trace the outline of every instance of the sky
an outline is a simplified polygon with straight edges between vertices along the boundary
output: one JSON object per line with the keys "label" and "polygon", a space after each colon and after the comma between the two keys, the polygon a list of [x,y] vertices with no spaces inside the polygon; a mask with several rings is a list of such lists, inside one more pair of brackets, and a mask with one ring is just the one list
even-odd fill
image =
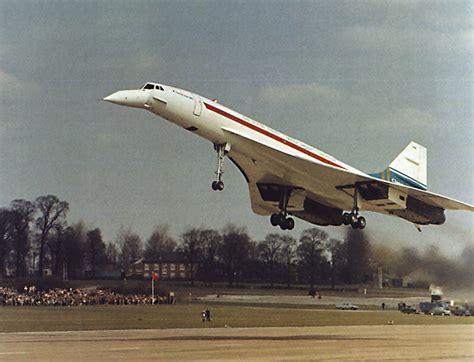
{"label": "sky", "polygon": [[[328,153],[365,172],[381,172],[412,139],[428,148],[428,189],[470,203],[474,203],[473,95],[474,7],[471,1],[80,1],[0,1],[0,206],[6,206],[17,197],[32,200],[41,195],[54,194],[70,203],[69,223],[83,220],[92,227],[101,227],[105,241],[113,240],[121,226],[130,227],[145,240],[157,224],[169,224],[175,238],[191,225],[219,228],[230,222],[247,227],[249,234],[258,241],[274,229],[267,218],[252,214],[247,186],[240,172],[228,161],[225,166],[225,192],[212,192],[209,185],[214,178],[216,156],[210,143],[143,110],[128,109],[97,100],[118,90],[136,88],[149,80],[182,88],[205,96]],[[408,221],[367,213],[367,232],[373,241],[400,246],[438,245],[445,253],[457,253],[468,243],[472,243],[474,226],[472,213],[448,211],[445,225],[425,227],[421,234]],[[344,238],[346,227],[325,228],[331,237]],[[298,219],[292,235],[296,237],[311,225]]]}

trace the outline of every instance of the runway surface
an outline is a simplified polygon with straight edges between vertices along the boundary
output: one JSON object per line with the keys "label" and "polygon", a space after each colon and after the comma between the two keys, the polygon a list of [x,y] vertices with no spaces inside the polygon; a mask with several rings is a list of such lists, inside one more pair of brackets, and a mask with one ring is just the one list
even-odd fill
{"label": "runway surface", "polygon": [[0,333],[0,360],[46,360],[50,361],[149,360],[269,360],[275,361],[329,359],[342,360],[474,360],[474,325],[408,326],[387,325],[381,326],[279,328],[227,328],[143,330],[9,333]]}

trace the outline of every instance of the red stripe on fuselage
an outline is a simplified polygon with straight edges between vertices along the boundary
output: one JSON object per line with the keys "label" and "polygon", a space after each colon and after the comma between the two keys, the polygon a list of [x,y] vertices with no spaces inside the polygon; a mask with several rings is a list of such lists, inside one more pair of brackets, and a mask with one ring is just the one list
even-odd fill
{"label": "red stripe on fuselage", "polygon": [[206,108],[214,112],[238,123],[260,133],[277,141],[311,157],[319,161],[329,165],[343,169],[345,169],[344,167],[333,162],[304,148],[298,145],[279,136],[274,134],[251,123],[241,119],[221,109],[209,104],[204,101]]}

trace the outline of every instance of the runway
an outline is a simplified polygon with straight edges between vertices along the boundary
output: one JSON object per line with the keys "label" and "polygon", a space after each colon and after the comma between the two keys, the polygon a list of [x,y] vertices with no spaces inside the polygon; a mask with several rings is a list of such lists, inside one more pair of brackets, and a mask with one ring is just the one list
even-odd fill
{"label": "runway", "polygon": [[57,361],[142,360],[235,360],[269,360],[276,361],[329,359],[342,360],[431,360],[435,359],[452,360],[474,360],[474,325],[437,325],[425,326],[387,325],[380,326],[320,327],[285,328],[211,328],[152,330],[138,330],[8,333],[0,333],[0,360],[18,361],[29,360]]}

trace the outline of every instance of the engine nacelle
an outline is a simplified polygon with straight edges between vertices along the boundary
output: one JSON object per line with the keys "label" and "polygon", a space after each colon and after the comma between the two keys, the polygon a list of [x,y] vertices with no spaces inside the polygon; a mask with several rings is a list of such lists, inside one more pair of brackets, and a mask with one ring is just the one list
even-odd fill
{"label": "engine nacelle", "polygon": [[293,215],[306,221],[317,225],[326,226],[330,225],[337,226],[341,225],[343,221],[342,216],[342,210],[326,206],[311,199],[305,197],[304,204],[304,210],[302,211],[292,212]]}
{"label": "engine nacelle", "polygon": [[411,222],[421,225],[425,225],[432,224],[440,225],[444,223],[446,219],[444,209],[427,204],[421,201],[410,196],[408,196],[406,204],[406,209],[402,210],[394,210],[390,211],[391,214],[396,215]]}

